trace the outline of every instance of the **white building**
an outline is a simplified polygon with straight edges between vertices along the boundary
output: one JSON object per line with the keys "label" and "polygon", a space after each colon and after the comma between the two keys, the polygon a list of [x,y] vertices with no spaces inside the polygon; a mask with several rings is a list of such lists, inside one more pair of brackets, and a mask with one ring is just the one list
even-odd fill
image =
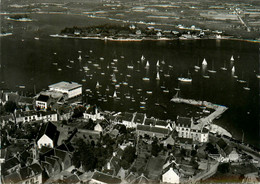
{"label": "white building", "polygon": [[41,120],[45,122],[52,121],[58,121],[58,117],[57,112],[51,111],[46,111],[48,112],[42,111],[37,112],[35,111],[15,111],[15,115],[16,121],[17,123],[21,122],[23,123],[28,122],[39,121]]}
{"label": "white building", "polygon": [[99,120],[103,120],[105,119],[103,115],[101,115],[101,114],[96,106],[88,106],[86,110],[83,114],[83,117],[86,119],[92,119],[94,121]]}
{"label": "white building", "polygon": [[55,84],[49,85],[49,90],[51,91],[55,91],[67,94],[69,99],[78,96],[82,95],[82,85],[74,82],[65,82],[63,81]]}
{"label": "white building", "polygon": [[94,130],[99,132],[103,132],[103,130],[102,126],[98,123],[99,124],[95,125]]}
{"label": "white building", "polygon": [[173,167],[169,167],[167,168],[166,168],[164,173],[162,175],[162,182],[165,183],[169,183],[176,184],[180,183],[180,178],[179,173],[177,169]]}
{"label": "white building", "polygon": [[42,125],[41,129],[40,130],[39,134],[37,138],[37,144],[38,148],[41,148],[43,146],[54,148],[57,144],[58,136],[59,138],[59,133],[56,126],[50,122],[47,123]]}
{"label": "white building", "polygon": [[176,123],[176,130],[178,133],[178,137],[185,138],[189,138],[195,140],[193,141],[204,142],[208,142],[209,132],[201,123],[198,123],[194,122],[192,118],[183,117],[179,117],[178,115]]}

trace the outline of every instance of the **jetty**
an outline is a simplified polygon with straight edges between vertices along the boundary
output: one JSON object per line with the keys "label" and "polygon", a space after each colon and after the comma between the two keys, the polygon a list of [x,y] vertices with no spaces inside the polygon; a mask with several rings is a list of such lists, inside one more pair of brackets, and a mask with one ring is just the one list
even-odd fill
{"label": "jetty", "polygon": [[215,110],[215,111],[210,114],[209,115],[198,120],[199,123],[208,124],[209,124],[215,119],[220,117],[228,108],[225,106],[211,103],[211,102],[195,100],[193,99],[189,99],[179,98],[177,93],[171,100],[172,102],[179,103],[183,103],[191,105],[199,106]]}

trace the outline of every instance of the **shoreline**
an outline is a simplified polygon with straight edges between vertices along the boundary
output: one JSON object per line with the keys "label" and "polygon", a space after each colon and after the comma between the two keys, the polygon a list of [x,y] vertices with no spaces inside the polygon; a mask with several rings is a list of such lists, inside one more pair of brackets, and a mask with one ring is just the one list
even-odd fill
{"label": "shoreline", "polygon": [[50,37],[57,38],[62,38],[79,39],[90,39],[95,40],[112,41],[132,41],[165,41],[182,40],[202,40],[227,40],[242,41],[256,43],[260,43],[260,40],[255,40],[236,38],[229,37],[217,38],[181,38],[160,38],[156,39],[152,38],[140,38],[142,39],[136,38],[119,38],[113,39],[115,38],[109,38],[96,36],[92,36],[80,37],[64,35],[55,34],[53,35],[49,35]]}

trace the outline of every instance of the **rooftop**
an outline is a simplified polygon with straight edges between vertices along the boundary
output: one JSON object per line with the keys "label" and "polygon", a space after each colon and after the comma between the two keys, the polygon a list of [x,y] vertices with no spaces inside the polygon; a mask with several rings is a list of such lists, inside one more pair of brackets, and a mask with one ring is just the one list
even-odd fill
{"label": "rooftop", "polygon": [[67,82],[63,81],[61,82],[56,83],[48,86],[50,87],[48,88],[53,88],[67,90],[71,90],[77,88],[82,87],[82,85],[75,82]]}
{"label": "rooftop", "polygon": [[107,184],[112,183],[121,183],[121,179],[118,178],[113,176],[109,175],[99,172],[95,172],[92,177],[92,179],[94,179],[98,181],[104,182],[105,183],[109,183]]}
{"label": "rooftop", "polygon": [[192,118],[184,117],[177,117],[177,121],[176,125],[181,124],[179,125],[189,126],[190,127],[192,123]]}

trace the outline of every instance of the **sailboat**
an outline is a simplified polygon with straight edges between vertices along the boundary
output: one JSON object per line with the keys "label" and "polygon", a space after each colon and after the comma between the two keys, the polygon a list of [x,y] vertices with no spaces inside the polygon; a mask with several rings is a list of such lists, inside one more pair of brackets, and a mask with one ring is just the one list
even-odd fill
{"label": "sailboat", "polygon": [[212,69],[210,70],[207,71],[211,73],[216,73],[216,71],[214,69],[214,60],[212,63]]}
{"label": "sailboat", "polygon": [[101,87],[100,86],[99,82],[97,80],[96,87],[97,88]]}
{"label": "sailboat", "polygon": [[80,60],[81,62],[82,58],[81,55],[79,55],[78,60]]}
{"label": "sailboat", "polygon": [[220,68],[222,69],[220,70],[226,71],[227,70],[226,66],[226,62],[224,62],[224,66]]}
{"label": "sailboat", "polygon": [[235,66],[233,66],[231,71],[234,73],[235,71]]}
{"label": "sailboat", "polygon": [[156,66],[159,67],[160,67],[160,64],[158,59]]}
{"label": "sailboat", "polygon": [[[192,78],[188,77],[187,78],[183,77],[179,77],[178,79],[180,82],[184,82],[188,83],[192,82]],[[190,74],[188,71],[188,76],[190,76]]]}
{"label": "sailboat", "polygon": [[206,67],[207,63],[207,62],[205,58],[204,59],[202,63],[202,65],[205,65]]}
{"label": "sailboat", "polygon": [[112,82],[117,82],[115,74],[113,72],[112,77]]}
{"label": "sailboat", "polygon": [[237,82],[242,83],[246,83],[245,79],[244,81],[243,79],[244,73],[242,73],[242,79],[238,79]]}
{"label": "sailboat", "polygon": [[115,92],[114,90],[113,98],[117,98],[116,90]]}
{"label": "sailboat", "polygon": [[143,62],[145,59],[145,58],[142,54],[141,59]]}
{"label": "sailboat", "polygon": [[243,87],[243,89],[249,91],[250,90],[249,86],[249,82],[248,81],[247,86]]}
{"label": "sailboat", "polygon": [[149,65],[149,61],[147,61],[145,68],[149,68],[150,64]]}
{"label": "sailboat", "polygon": [[232,54],[230,61],[234,61],[234,58]]}
{"label": "sailboat", "polygon": [[160,80],[160,75],[158,71],[157,73],[156,80]]}
{"label": "sailboat", "polygon": [[[200,68],[199,63],[193,67],[196,69],[197,70],[201,69]],[[199,62],[199,61],[198,60],[198,62]]]}

